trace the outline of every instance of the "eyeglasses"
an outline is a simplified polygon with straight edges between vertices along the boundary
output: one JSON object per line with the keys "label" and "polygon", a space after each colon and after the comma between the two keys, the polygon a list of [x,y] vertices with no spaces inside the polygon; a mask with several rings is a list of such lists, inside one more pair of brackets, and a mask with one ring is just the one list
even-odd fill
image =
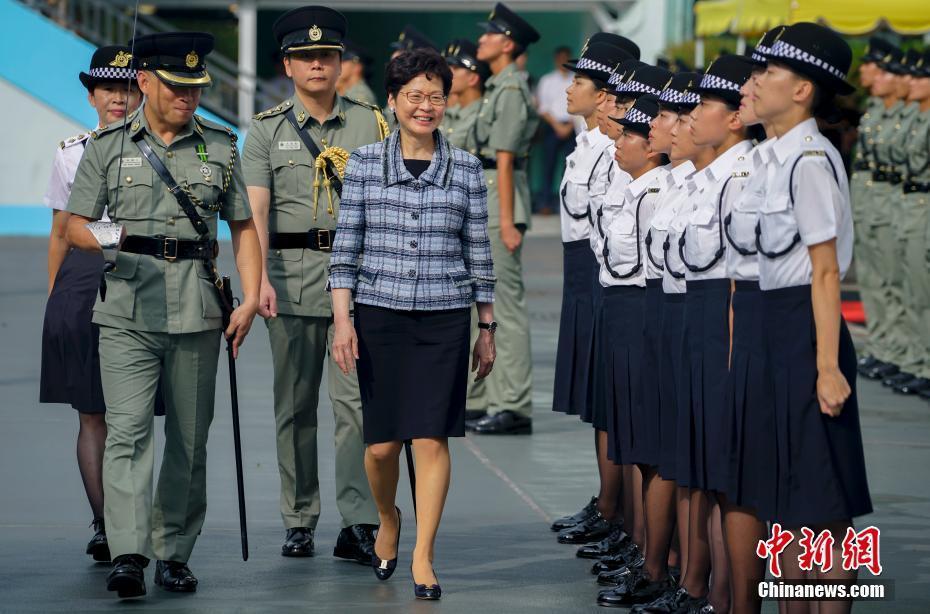
{"label": "eyeglasses", "polygon": [[403,94],[411,104],[418,105],[428,98],[431,105],[438,107],[445,106],[447,102],[447,97],[440,94],[431,94],[429,95],[417,90],[400,91],[399,94]]}

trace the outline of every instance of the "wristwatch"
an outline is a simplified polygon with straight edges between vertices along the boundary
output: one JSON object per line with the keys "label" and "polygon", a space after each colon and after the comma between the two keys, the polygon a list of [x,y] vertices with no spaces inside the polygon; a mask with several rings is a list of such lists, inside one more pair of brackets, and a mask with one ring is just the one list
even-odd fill
{"label": "wristwatch", "polygon": [[479,322],[477,326],[480,329],[488,330],[492,335],[497,331],[498,324],[495,320],[490,322]]}

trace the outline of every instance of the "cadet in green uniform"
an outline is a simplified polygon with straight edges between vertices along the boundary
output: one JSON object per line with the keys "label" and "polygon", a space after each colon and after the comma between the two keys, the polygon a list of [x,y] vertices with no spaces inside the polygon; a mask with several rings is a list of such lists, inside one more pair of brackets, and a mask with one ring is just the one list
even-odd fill
{"label": "cadet in green uniform", "polygon": [[366,104],[377,106],[378,100],[366,81],[366,74],[372,58],[359,46],[346,39],[345,48],[342,57],[341,72],[337,82],[337,90],[341,95]]}
{"label": "cadet in green uniform", "polygon": [[[69,202],[68,238],[79,249],[100,249],[95,237],[84,225],[106,213],[127,235],[101,290],[92,321],[100,326],[100,358],[108,431],[103,469],[106,526],[114,566],[108,577],[108,589],[128,598],[146,594],[143,570],[150,558],[158,558],[154,582],[169,591],[193,592],[198,584],[187,564],[206,512],[206,442],[214,410],[214,393],[223,313],[215,282],[217,217],[228,221],[242,281],[243,303],[232,312],[226,333],[237,349],[247,335],[258,306],[261,265],[259,242],[247,200],[234,136],[229,129],[194,115],[202,89],[211,83],[203,59],[214,47],[210,34],[175,32],[138,37],[134,44],[139,87],[145,96],[145,105],[125,121],[93,132],[76,174]],[[153,403],[161,379],[166,407],[164,455],[153,502],[151,491],[154,456]],[[157,168],[157,158],[189,198],[196,213],[189,217]]]}
{"label": "cadet in green uniform", "polygon": [[486,434],[529,433],[532,429],[532,363],[529,327],[521,260],[523,236],[531,222],[531,205],[526,170],[530,141],[538,125],[538,120],[526,82],[519,75],[514,59],[523,53],[528,45],[539,40],[539,33],[529,24],[499,2],[483,25],[486,31],[479,40],[478,59],[488,63],[493,74],[487,81],[474,128],[479,157],[483,162],[488,188],[489,233],[498,281],[496,288],[496,316],[500,324],[496,340],[498,353],[497,369],[487,379],[488,415],[467,424],[473,431]]}
{"label": "cadet in green uniform", "polygon": [[295,96],[254,117],[243,152],[243,169],[266,259],[261,288],[260,313],[267,321],[274,365],[274,390],[278,461],[281,483],[280,506],[286,533],[283,556],[313,556],[313,533],[320,514],[317,447],[317,410],[324,363],[328,372],[328,388],[335,418],[336,480],[337,503],[343,526],[333,555],[369,565],[378,518],[364,471],[361,402],[356,375],[344,375],[327,356],[333,330],[331,304],[326,288],[330,253],[336,226],[339,197],[336,187],[351,150],[382,139],[387,129],[377,108],[337,95],[336,88],[346,21],[342,14],[326,7],[308,6],[285,13],[273,26],[287,72],[295,83]]}
{"label": "cadet in green uniform", "polygon": [[861,88],[870,93],[860,120],[850,183],[851,204],[855,223],[855,252],[856,277],[866,314],[867,337],[860,351],[859,368],[862,373],[876,366],[878,357],[886,353],[881,350],[878,337],[877,314],[882,275],[876,268],[876,252],[866,228],[874,196],[871,191],[874,166],[872,148],[874,144],[875,126],[883,105],[880,97],[870,94],[876,77],[880,70],[877,64],[886,54],[894,50],[894,46],[879,37],[872,37],[859,68],[859,77]]}
{"label": "cadet in green uniform", "polygon": [[[453,79],[450,96],[455,96],[458,104],[447,109],[441,127],[445,136],[455,146],[463,149],[474,155],[478,152],[474,125],[478,115],[485,82],[490,76],[490,69],[487,63],[477,60],[477,44],[466,39],[456,39],[449,44],[443,54],[452,71]],[[468,394],[466,404],[466,420],[475,420],[483,416],[488,406],[487,392],[485,381],[468,377]],[[472,346],[478,336],[476,309],[472,318]]]}

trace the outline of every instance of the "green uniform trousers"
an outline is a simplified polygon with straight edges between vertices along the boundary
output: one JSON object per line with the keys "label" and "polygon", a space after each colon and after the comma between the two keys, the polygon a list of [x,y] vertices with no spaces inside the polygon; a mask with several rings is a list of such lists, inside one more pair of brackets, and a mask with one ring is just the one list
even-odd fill
{"label": "green uniform trousers", "polygon": [[356,374],[344,375],[327,352],[333,336],[332,319],[327,317],[280,315],[267,319],[274,369],[274,406],[276,425],[277,454],[281,484],[280,505],[285,528],[306,527],[315,529],[321,510],[318,473],[317,411],[324,364],[328,372],[328,386],[335,419],[335,476],[337,503],[344,527],[359,524],[378,524],[378,518],[365,473],[361,402]]}
{"label": "green uniform trousers", "polygon": [[[99,344],[102,383],[107,406],[106,421],[108,429],[103,466],[105,521],[111,556],[138,554],[154,559],[187,562],[203,524],[206,511],[206,447],[209,428],[213,417],[216,374],[221,335],[219,330],[180,334],[146,332],[101,326]],[[154,399],[161,379],[166,406],[164,454],[153,503],[152,488],[154,456]]]}
{"label": "green uniform trousers", "polygon": [[907,343],[904,363],[900,365],[905,372],[926,377],[930,370],[930,346],[927,329],[930,324],[926,318],[926,313],[930,306],[930,269],[927,258],[928,248],[928,224],[930,217],[928,210],[928,195],[923,193],[903,195],[897,214],[895,228],[899,234],[899,261],[901,269],[904,318],[904,338]]}
{"label": "green uniform trousers", "polygon": [[856,279],[866,316],[867,338],[860,353],[865,356],[881,357],[883,353],[877,330],[879,319],[882,278],[875,265],[876,251],[873,238],[869,230],[869,207],[875,197],[871,192],[870,171],[857,171],[852,174],[850,181],[850,192],[855,231],[855,240],[854,247]]}
{"label": "green uniform trousers", "polygon": [[881,298],[881,318],[879,322],[879,336],[887,356],[882,359],[902,367],[908,362],[905,316],[903,297],[903,268],[900,261],[901,253],[900,230],[897,226],[900,220],[900,211],[903,199],[901,184],[893,185],[887,182],[874,183],[873,190],[877,196],[876,203],[878,210],[872,214],[879,219],[873,229],[877,252],[877,272],[883,279]]}
{"label": "green uniform trousers", "polygon": [[[488,228],[495,274],[497,278],[495,288],[494,317],[499,324],[495,334],[496,358],[491,374],[483,380],[476,383],[473,376],[469,377],[468,409],[486,409],[492,415],[508,409],[525,416],[530,416],[532,412],[532,370],[530,336],[521,258],[523,243],[513,254],[504,246],[500,237],[500,228],[492,226]],[[476,336],[476,323],[473,321],[473,340]],[[485,398],[485,405],[478,405]]]}

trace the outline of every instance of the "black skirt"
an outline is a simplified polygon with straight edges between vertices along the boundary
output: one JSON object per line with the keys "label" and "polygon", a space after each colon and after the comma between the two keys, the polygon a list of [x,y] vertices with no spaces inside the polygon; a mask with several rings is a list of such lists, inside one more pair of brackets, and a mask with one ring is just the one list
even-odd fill
{"label": "black skirt", "polygon": [[762,292],[763,329],[765,336],[767,361],[771,368],[775,405],[775,438],[778,462],[776,508],[774,516],[766,520],[778,521],[787,528],[816,525],[845,520],[873,512],[867,480],[856,392],[856,354],[845,320],[841,322],[838,356],[838,366],[853,390],[840,415],[834,418],[821,413],[817,397],[816,334],[811,298],[811,287],[807,285]]}
{"label": "black skirt", "polygon": [[594,314],[593,299],[594,285],[597,281],[598,263],[590,247],[590,241],[584,240],[563,243],[563,291],[553,390],[553,410],[571,415],[590,413],[590,376],[592,363]]}
{"label": "black skirt", "polygon": [[736,281],[733,297],[733,329],[731,363],[728,377],[725,434],[726,456],[728,460],[727,497],[733,504],[754,509],[759,518],[770,518],[774,515],[775,503],[777,460],[773,435],[775,431],[774,407],[770,371],[766,365],[761,304],[762,295],[757,282]]}
{"label": "black skirt", "polygon": [[592,354],[589,382],[591,405],[579,415],[582,421],[590,423],[596,430],[607,431],[607,372],[605,367],[606,341],[606,323],[605,319],[606,313],[604,287],[600,285],[598,278],[599,269],[594,275],[593,307],[594,311]]}
{"label": "black skirt", "polygon": [[728,368],[730,279],[710,279],[687,282],[685,305],[688,335],[687,350],[689,375],[688,386],[684,390],[683,405],[689,410],[679,415],[678,446],[679,454],[676,476],[679,485],[702,490],[725,492],[728,467],[724,453],[724,424]]}
{"label": "black skirt", "polygon": [[439,311],[401,311],[356,303],[354,321],[359,343],[358,375],[363,415],[363,437],[366,444],[430,437],[460,437],[465,435],[464,424],[467,377],[473,375],[469,370],[470,308]]}
{"label": "black skirt", "polygon": [[605,288],[605,352],[604,357],[607,376],[606,386],[607,404],[608,458],[617,464],[630,464],[632,460],[632,416],[641,412],[642,394],[641,364],[643,348],[643,316],[645,289],[637,286],[614,286]]}
{"label": "black skirt", "polygon": [[678,416],[682,409],[682,388],[687,385],[688,374],[685,350],[686,333],[684,308],[686,295],[682,293],[663,294],[660,333],[660,363],[659,375],[661,384],[659,402],[660,415],[659,420],[660,429],[659,434],[660,450],[658,468],[659,475],[666,480],[675,480],[677,470],[678,432]]}
{"label": "black skirt", "polygon": [[57,274],[53,289],[47,301],[43,326],[40,386],[40,403],[65,403],[82,413],[102,413],[106,411],[100,375],[98,347],[98,326],[92,323],[92,313],[100,283],[104,262],[102,253],[72,249],[65,258]]}
{"label": "black skirt", "polygon": [[662,308],[664,301],[660,279],[648,279],[645,296],[641,377],[642,383],[642,400],[637,409],[631,416],[631,462],[651,466],[658,466],[661,446],[660,441],[660,390],[662,386],[660,363],[661,324]]}

